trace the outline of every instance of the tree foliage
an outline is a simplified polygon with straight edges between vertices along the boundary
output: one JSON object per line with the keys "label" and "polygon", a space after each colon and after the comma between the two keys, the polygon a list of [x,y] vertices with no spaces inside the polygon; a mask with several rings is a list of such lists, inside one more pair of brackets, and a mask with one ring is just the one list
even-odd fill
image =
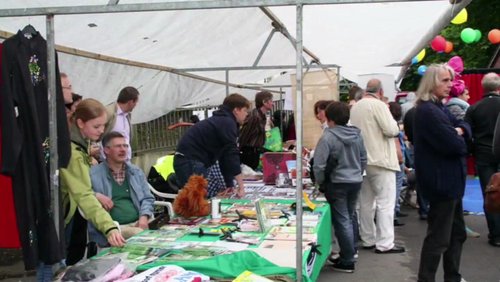
{"label": "tree foliage", "polygon": [[[452,42],[454,46],[453,51],[448,54],[444,53],[437,53],[430,48],[430,43],[426,48],[426,56],[420,63],[412,65],[408,70],[401,84],[400,88],[405,91],[412,91],[416,90],[421,77],[417,72],[419,65],[430,65],[433,63],[441,63],[446,62],[453,56],[460,56],[463,60],[465,69],[487,68],[490,61],[498,45],[494,45],[490,43],[487,37],[489,31],[500,26],[500,18],[497,13],[500,13],[500,1],[496,0],[474,0],[466,7],[468,14],[468,19],[465,23],[457,25],[451,23],[439,33],[448,41]],[[460,39],[460,32],[467,27],[480,30],[482,36],[478,43],[467,44]]]}

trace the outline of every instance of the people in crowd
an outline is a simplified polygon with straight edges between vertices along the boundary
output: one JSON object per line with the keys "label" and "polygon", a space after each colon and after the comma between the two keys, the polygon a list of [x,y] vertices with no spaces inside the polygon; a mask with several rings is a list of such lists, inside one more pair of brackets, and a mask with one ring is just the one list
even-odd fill
{"label": "people in crowd", "polygon": [[[104,209],[109,212],[112,219],[120,224],[120,230],[123,238],[127,239],[139,233],[148,228],[148,222],[153,218],[153,208],[154,198],[150,191],[146,178],[142,170],[138,167],[126,161],[128,144],[125,138],[121,133],[113,131],[103,136],[102,143],[106,160],[93,167],[90,172],[91,183],[96,197]],[[92,241],[96,242],[100,247],[104,247],[108,245],[104,236],[91,224],[89,224],[89,235]]]}
{"label": "people in crowd", "polygon": [[348,93],[348,104],[350,108],[358,101],[361,99],[364,93],[364,90],[358,86],[356,85],[355,85],[351,87]]}
{"label": "people in crowd", "polygon": [[[495,73],[488,73],[483,78],[481,83],[484,90],[484,95],[482,99],[467,110],[465,120],[470,124],[473,134],[472,152],[475,157],[477,170],[483,195],[490,178],[493,174],[499,171],[500,167],[500,160],[493,155],[493,139],[496,122],[500,112],[500,77]],[[488,237],[488,241],[491,246],[500,247],[500,214],[493,214],[484,210],[489,232]]]}
{"label": "people in crowd", "polygon": [[470,126],[464,121],[458,120],[451,115],[442,102],[449,94],[454,76],[454,70],[444,64],[429,66],[418,86],[413,136],[415,148],[415,165],[417,173],[417,180],[419,187],[429,201],[428,224],[427,233],[422,246],[418,276],[418,281],[435,281],[436,272],[442,256],[443,260],[444,281],[461,281],[460,264],[463,243],[466,239],[465,225],[463,216],[462,199],[464,194],[466,178],[465,159],[467,154],[466,139],[471,137]]}
{"label": "people in crowd", "polygon": [[359,198],[360,206],[360,235],[364,249],[376,249],[375,252],[380,254],[405,252],[405,247],[394,244],[394,211],[396,190],[395,177],[395,172],[399,171],[399,167],[394,139],[399,133],[399,128],[397,123],[393,118],[387,105],[381,100],[383,96],[383,90],[381,81],[377,79],[370,79],[362,99],[351,108],[351,124],[360,129],[368,155],[366,171]]}
{"label": "people in crowd", "polygon": [[314,105],[314,113],[316,118],[320,123],[323,130],[327,128],[328,128],[327,119],[325,113],[325,111],[326,107],[334,100],[318,100]]}
{"label": "people in crowd", "polygon": [[407,112],[414,107],[416,98],[416,96],[414,92],[408,92],[406,98],[405,102],[402,105],[401,103],[402,119],[403,121],[405,117]]}
{"label": "people in crowd", "polygon": [[218,110],[213,112],[213,116],[197,123],[190,127],[177,144],[177,150],[174,157],[174,169],[176,174],[179,187],[183,187],[186,183],[191,175],[196,174],[208,176],[208,168],[218,160],[225,181],[226,187],[230,189],[234,188],[233,180],[237,181],[238,188],[236,192],[238,196],[244,196],[244,190],[243,179],[241,174],[239,150],[237,143],[239,132],[239,125],[244,122],[248,114],[250,103],[246,98],[239,94],[234,93],[226,97]]}
{"label": "people in crowd", "polygon": [[[405,115],[403,121],[405,135],[408,142],[406,148],[406,159],[405,159],[407,167],[410,168],[415,169],[414,160],[414,143],[413,136],[414,120],[416,109],[414,105]],[[417,198],[419,218],[422,220],[427,220],[429,205],[428,201],[419,187],[417,181],[416,183],[417,172],[413,170],[414,171],[408,171],[408,179],[415,179],[414,187],[417,193]]]}
{"label": "people in crowd", "polygon": [[70,104],[68,104],[72,113],[76,110],[77,105],[82,101],[83,97],[83,96],[80,95],[75,93],[72,93],[72,103]]}
{"label": "people in crowd", "polygon": [[265,130],[267,119],[266,114],[273,108],[273,94],[267,91],[261,91],[256,94],[255,99],[255,104],[256,108],[252,110],[243,124],[240,130],[239,141],[241,162],[254,170],[256,170],[259,164],[260,154],[265,151],[263,147],[266,140],[266,128]]}
{"label": "people in crowd", "polygon": [[[446,102],[446,106],[452,115],[459,120],[464,120],[466,112],[470,105],[467,101],[470,99],[469,91],[466,89],[464,81],[455,77],[450,90],[450,99]],[[474,231],[466,225],[466,230],[467,236],[475,238],[480,237],[479,233]]]}
{"label": "people in crowd", "polygon": [[454,115],[456,119],[464,120],[466,112],[470,105],[469,105],[468,101],[470,98],[469,91],[465,87],[463,80],[460,80],[460,82],[455,82],[450,91],[450,99],[446,102],[446,106],[452,115]]}
{"label": "people in crowd", "polygon": [[316,184],[321,185],[325,184],[325,197],[330,205],[334,230],[340,249],[340,257],[332,261],[334,270],[345,272],[353,272],[355,268],[355,254],[357,249],[355,240],[354,229],[356,219],[354,215],[355,207],[363,178],[363,174],[367,161],[367,155],[359,129],[347,125],[350,115],[348,105],[341,102],[331,102],[325,111],[328,125],[318,143],[315,150],[314,174],[316,175]]}
{"label": "people in crowd", "polygon": [[[399,201],[402,188],[405,176],[405,170],[406,170],[404,157],[405,153],[404,133],[401,130],[398,135],[394,140],[396,147],[396,151],[400,168],[400,171],[395,172],[396,182],[396,193],[394,215],[394,226],[402,226],[405,224],[400,221],[400,217],[405,217],[408,215],[401,212],[401,206]],[[394,119],[398,122],[401,120],[402,113],[400,104],[396,102],[389,102],[389,109]]]}
{"label": "people in crowd", "polygon": [[67,74],[63,72],[60,73],[60,78],[61,82],[63,95],[65,105],[70,104],[73,102],[72,93],[72,85],[70,80]]}
{"label": "people in crowd", "polygon": [[104,127],[106,120],[106,109],[101,103],[93,99],[84,99],[77,107],[73,115],[73,122],[70,129],[71,139],[71,156],[70,161],[67,167],[60,170],[61,187],[61,195],[65,220],[65,232],[68,244],[72,248],[68,248],[66,264],[71,265],[79,261],[83,256],[85,251],[87,236],[87,220],[91,222],[101,233],[105,235],[110,245],[115,246],[123,246],[125,241],[110,215],[102,206],[96,198],[91,186],[90,173],[90,165],[89,145],[91,141],[97,141],[101,136],[104,131]]}
{"label": "people in crowd", "polygon": [[[120,91],[116,102],[108,105],[106,107],[108,117],[106,122],[105,133],[108,133],[112,131],[120,132],[126,139],[129,146],[127,150],[127,161],[130,161],[132,156],[132,147],[131,149],[132,134],[131,113],[136,106],[139,100],[139,91],[135,88],[131,86],[127,86]],[[101,156],[104,160],[105,156],[101,151]]]}

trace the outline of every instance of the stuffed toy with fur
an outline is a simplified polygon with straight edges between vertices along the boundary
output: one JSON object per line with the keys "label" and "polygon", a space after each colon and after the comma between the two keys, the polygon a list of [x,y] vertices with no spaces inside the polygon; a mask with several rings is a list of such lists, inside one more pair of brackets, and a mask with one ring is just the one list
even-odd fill
{"label": "stuffed toy with fur", "polygon": [[198,175],[192,175],[186,184],[179,192],[173,203],[173,207],[175,214],[179,215],[185,218],[206,216],[210,213],[210,207],[208,202],[206,198],[207,192],[208,183],[206,179],[202,176]]}

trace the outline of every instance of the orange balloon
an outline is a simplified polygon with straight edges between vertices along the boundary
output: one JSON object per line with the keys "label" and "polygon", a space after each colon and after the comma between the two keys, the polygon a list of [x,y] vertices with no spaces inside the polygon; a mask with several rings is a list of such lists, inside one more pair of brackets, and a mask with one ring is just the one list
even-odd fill
{"label": "orange balloon", "polygon": [[500,43],[500,30],[498,29],[493,29],[488,33],[488,37],[489,41],[493,44],[497,44]]}
{"label": "orange balloon", "polygon": [[454,47],[452,42],[448,41],[446,41],[446,46],[444,51],[445,53],[449,53],[453,51],[453,47]]}

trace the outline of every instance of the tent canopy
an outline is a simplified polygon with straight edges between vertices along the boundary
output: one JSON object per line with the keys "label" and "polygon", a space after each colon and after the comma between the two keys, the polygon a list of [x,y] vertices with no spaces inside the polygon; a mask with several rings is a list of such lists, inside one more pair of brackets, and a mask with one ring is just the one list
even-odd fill
{"label": "tent canopy", "polygon": [[[69,75],[75,92],[87,97],[95,98],[106,104],[115,101],[120,88],[131,85],[138,88],[141,93],[140,103],[134,111],[133,122],[140,123],[156,118],[176,108],[188,105],[216,105],[221,103],[226,94],[226,78],[231,84],[228,92],[238,92],[252,99],[255,90],[241,88],[237,85],[261,85],[267,79],[284,71],[294,72],[296,56],[293,38],[287,37],[288,32],[295,38],[296,23],[295,6],[259,8],[173,10],[144,12],[55,15],[55,41],[59,48],[59,69]],[[341,75],[356,82],[361,76],[373,73],[382,73],[397,76],[401,70],[401,64],[416,54],[416,48],[442,18],[451,18],[455,12],[448,0],[438,1],[410,1],[352,4],[339,4],[334,1],[329,5],[305,5],[303,16],[303,44],[322,64],[339,65]],[[76,0],[3,0],[0,6],[0,13],[9,9],[55,7],[76,7],[84,5],[107,5],[109,0],[88,0],[84,2]],[[23,17],[0,17],[0,34],[6,37],[29,24],[33,25],[46,38],[44,15]],[[120,0],[117,5],[173,1]],[[311,62],[312,57],[305,53],[306,62]],[[224,70],[225,66],[232,68],[227,74]],[[257,65],[260,69],[249,69]],[[190,75],[180,75],[184,71]],[[285,25],[282,30],[279,23]]]}

